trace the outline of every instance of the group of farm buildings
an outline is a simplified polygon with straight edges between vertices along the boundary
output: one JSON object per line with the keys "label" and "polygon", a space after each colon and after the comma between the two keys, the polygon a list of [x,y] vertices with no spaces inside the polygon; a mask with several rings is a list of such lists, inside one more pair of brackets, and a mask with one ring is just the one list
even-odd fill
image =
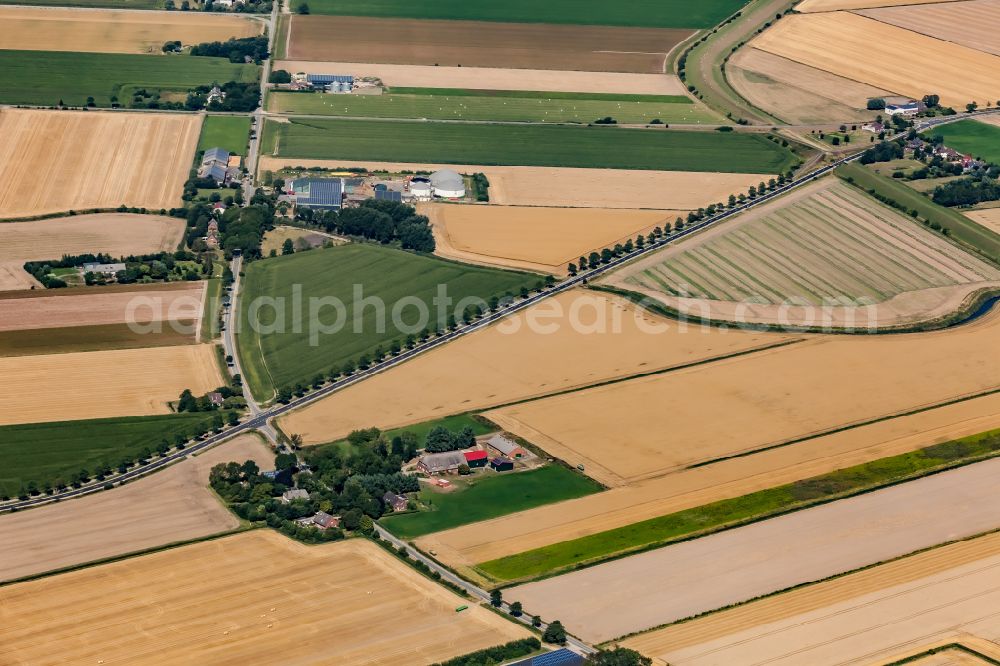
{"label": "group of farm buildings", "polygon": [[399,202],[428,201],[435,199],[460,199],[466,196],[464,177],[448,168],[431,173],[429,177],[413,176],[396,179],[375,179],[360,177],[302,177],[285,181],[282,199],[300,208],[322,211],[334,211],[358,205],[366,199],[387,200]]}

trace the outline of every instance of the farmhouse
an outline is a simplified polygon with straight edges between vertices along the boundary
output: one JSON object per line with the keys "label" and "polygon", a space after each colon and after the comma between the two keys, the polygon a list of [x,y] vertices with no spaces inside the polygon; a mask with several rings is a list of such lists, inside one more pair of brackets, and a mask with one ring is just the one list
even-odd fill
{"label": "farmhouse", "polygon": [[312,519],[313,524],[322,529],[337,528],[340,524],[340,516],[333,516],[325,512],[320,511],[315,514]]}
{"label": "farmhouse", "polygon": [[286,193],[294,197],[296,206],[312,210],[333,211],[339,210],[343,207],[344,189],[343,178],[300,178],[288,182]]}
{"label": "farmhouse", "polygon": [[435,197],[448,199],[463,198],[466,192],[463,178],[459,173],[449,169],[442,169],[431,174],[430,179],[430,184],[433,189],[433,194]]}
{"label": "farmhouse", "polygon": [[885,126],[882,122],[874,121],[865,124],[862,126],[862,130],[870,132],[877,134],[885,131]]}
{"label": "farmhouse", "polygon": [[294,500],[302,499],[307,500],[309,499],[309,494],[306,490],[300,489],[294,489],[283,492],[282,496],[282,500],[284,503],[288,503]]}
{"label": "farmhouse", "polygon": [[465,456],[457,452],[446,452],[423,455],[418,463],[418,469],[428,474],[453,474],[457,473],[458,467],[466,462]]}
{"label": "farmhouse", "polygon": [[395,512],[407,510],[408,502],[407,497],[390,492],[386,492],[383,496],[383,502],[385,506],[390,507]]}
{"label": "farmhouse", "polygon": [[520,459],[528,453],[514,441],[503,435],[499,434],[493,436],[487,443],[488,446],[496,451],[501,456],[513,459]]}
{"label": "farmhouse", "polygon": [[85,263],[83,266],[83,273],[90,273],[101,274],[107,276],[113,276],[118,272],[126,270],[126,264],[122,263]]}
{"label": "farmhouse", "polygon": [[466,452],[463,454],[467,465],[471,468],[480,468],[485,467],[488,461],[487,451],[477,450],[476,451]]}
{"label": "farmhouse", "polygon": [[885,109],[886,114],[890,116],[900,115],[906,117],[917,115],[922,109],[921,104],[915,101],[914,101],[901,105],[887,105]]}

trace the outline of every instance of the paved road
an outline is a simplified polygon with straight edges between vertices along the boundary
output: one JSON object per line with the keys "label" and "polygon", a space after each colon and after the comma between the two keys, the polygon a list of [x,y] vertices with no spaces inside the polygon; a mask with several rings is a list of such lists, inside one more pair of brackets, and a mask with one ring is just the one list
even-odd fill
{"label": "paved road", "polygon": [[[248,152],[244,164],[248,172],[243,181],[243,200],[249,203],[256,191],[257,171],[261,135],[263,130],[264,108],[264,100],[268,86],[272,60],[269,58],[264,61],[261,71],[260,89],[261,93],[261,103],[251,115],[253,136],[249,143]],[[279,3],[275,2],[266,24],[266,28],[268,36],[268,52],[273,53],[276,28],[276,22]]]}
{"label": "paved road", "polygon": [[566,627],[586,640],[597,643],[885,561],[937,545],[1000,528],[1000,495],[997,491],[1000,459],[994,459],[910,482],[763,521],[507,590],[507,598],[522,602],[527,611],[562,620]]}
{"label": "paved road", "polygon": [[[526,309],[549,297],[586,284],[589,280],[619,268],[624,264],[698,232],[809,183],[829,173],[840,165],[857,160],[860,154],[846,157],[797,179],[763,196],[672,233],[641,249],[637,249],[595,269],[584,271],[525,299],[519,300],[468,325],[461,325],[455,330],[433,339],[348,377],[339,379],[285,405],[277,405],[250,415],[239,424],[191,445],[184,450],[173,452],[164,458],[158,458],[113,479],[114,482],[129,481],[157,470],[192,453],[211,447],[244,432],[269,427],[268,421],[354,385],[458,338],[491,325],[502,319]],[[102,491],[105,482],[93,482],[78,488],[73,488],[53,496],[42,495],[24,500],[17,500],[0,505],[0,512],[22,509]],[[917,124],[917,131],[967,118],[1000,112],[999,108],[933,119]]]}
{"label": "paved road", "polygon": [[[410,557],[423,563],[440,574],[442,579],[455,585],[462,589],[469,595],[481,601],[490,602],[490,595],[487,591],[464,580],[396,537],[376,523],[375,528],[381,538],[392,544],[396,548],[405,547]],[[597,651],[593,647],[571,636],[567,636],[567,645],[582,654],[589,654]],[[531,615],[526,613],[517,618],[509,618],[527,626],[531,626]],[[510,607],[508,602],[502,602],[500,609],[509,612]],[[540,629],[544,630],[549,623],[543,622]]]}

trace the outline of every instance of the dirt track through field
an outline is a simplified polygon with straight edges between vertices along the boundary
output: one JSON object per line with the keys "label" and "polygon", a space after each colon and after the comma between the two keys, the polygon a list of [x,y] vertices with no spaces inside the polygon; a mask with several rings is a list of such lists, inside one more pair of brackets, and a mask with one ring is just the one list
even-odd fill
{"label": "dirt track through field", "polygon": [[[261,469],[273,468],[274,455],[256,435],[241,435],[232,440],[147,477],[109,491],[66,502],[44,506],[30,511],[0,516],[0,581],[5,581],[234,529],[239,526],[239,521],[207,487],[211,466],[232,461],[254,460]],[[52,525],[59,525],[59,539],[51,538]]]}
{"label": "dirt track through field", "polygon": [[1000,460],[992,460],[931,477],[641,554],[505,591],[505,599],[522,601],[527,612],[560,618],[568,630],[588,641],[600,642],[892,558],[948,541],[1000,528],[1000,496],[995,492]]}
{"label": "dirt track through field", "polygon": [[429,535],[417,541],[424,550],[434,550],[439,560],[460,569],[526,551],[590,535],[723,500],[733,498],[962,437],[970,436],[1000,427],[1000,394],[996,394],[811,439],[797,444],[695,468],[689,468],[581,498]]}
{"label": "dirt track through field", "polygon": [[[630,638],[622,644],[656,659],[657,666],[667,662],[679,666],[703,666],[732,663],[748,663],[790,666],[806,663],[816,666],[838,666],[845,663],[881,665],[924,651],[927,647],[958,642],[994,657],[1000,655],[1000,618],[995,611],[1000,603],[1000,533],[938,548],[842,577],[717,613],[693,621]],[[930,657],[913,662],[922,666],[970,666],[987,663],[967,656],[961,661],[936,660]]]}
{"label": "dirt track through field", "polygon": [[[793,338],[779,334],[727,332],[693,326],[683,328],[638,310],[621,298],[575,290],[538,305],[511,320],[482,330],[417,358],[401,366],[283,417],[280,422],[285,432],[302,434],[307,443],[321,443],[341,438],[354,429],[374,426],[391,428],[601,382],[611,379],[687,364],[780,343]],[[390,412],[382,407],[387,404],[395,405]],[[412,391],[413,386],[425,387],[420,391]]]}
{"label": "dirt track through field", "polygon": [[0,218],[11,218],[90,208],[143,207],[157,210],[181,205],[182,187],[193,159],[201,125],[201,116],[190,114],[52,111],[46,110],[0,109],[0,133],[5,139],[0,145]]}
{"label": "dirt track through field", "polygon": [[524,629],[476,605],[458,614],[454,609],[466,601],[364,539],[314,546],[299,544],[269,530],[260,530],[0,589],[0,643],[14,663],[46,664],[83,663],[246,664],[270,659],[291,664],[344,664],[398,666],[436,662],[531,635]]}
{"label": "dirt track through field", "polygon": [[0,425],[168,413],[167,401],[175,401],[184,389],[190,389],[197,396],[222,385],[214,345],[205,344],[137,349],[10,357],[0,357],[0,403],[5,407],[0,413]]}
{"label": "dirt track through field", "polygon": [[639,234],[648,235],[654,227],[673,223],[676,217],[686,217],[686,211],[666,211],[603,209],[575,209],[532,207],[476,206],[437,204],[420,204],[417,210],[431,219],[437,247],[435,254],[461,261],[566,275],[568,262],[578,263],[582,255],[634,239]]}
{"label": "dirt track through field", "polygon": [[[939,94],[942,103],[960,109],[973,100],[995,99],[998,95],[997,82],[1000,78],[1000,57],[915,33],[848,12],[788,15],[752,41],[753,47],[841,76],[919,99],[931,89]],[[905,58],[898,57],[902,52],[907,54]]]}
{"label": "dirt track through field", "polygon": [[857,11],[861,15],[935,38],[952,42],[984,52],[1000,55],[1000,0],[967,0],[959,3],[930,4],[907,7],[890,7]]}
{"label": "dirt track through field", "polygon": [[137,287],[130,291],[118,291],[103,293],[99,288],[73,297],[46,296],[44,291],[35,298],[25,299],[0,299],[0,331],[6,331],[126,323],[139,323],[198,320],[202,315],[206,281]]}
{"label": "dirt track through field", "polygon": [[183,234],[185,224],[183,220],[170,217],[113,213],[102,213],[24,222],[0,223],[0,291],[28,289],[33,285],[39,286],[34,279],[23,270],[23,264],[27,261],[58,259],[65,254],[106,253],[116,257],[175,250]]}
{"label": "dirt track through field", "polygon": [[5,28],[0,34],[0,49],[113,53],[148,53],[162,55],[162,46],[166,41],[179,40],[186,46],[201,43],[254,36],[262,33],[263,23],[239,16],[192,12],[117,11],[81,9],[64,9],[52,7],[6,7],[0,7],[0,22]]}
{"label": "dirt track through field", "polygon": [[396,172],[425,170],[430,171],[446,168],[463,173],[484,172],[490,183],[490,203],[495,205],[582,208],[647,209],[688,211],[727,200],[729,195],[745,192],[769,176],[758,174],[742,174],[573,168],[428,164],[424,163],[359,162],[352,160],[308,160],[296,158],[277,158],[261,157],[260,169],[275,171],[285,167],[317,167],[334,169],[351,166]]}
{"label": "dirt track through field", "polygon": [[387,86],[404,86],[438,88],[461,88],[495,90],[515,90],[628,94],[673,95],[684,94],[685,88],[675,75],[523,69],[505,69],[493,67],[459,67],[363,63],[353,62],[328,62],[282,60],[275,63],[275,67],[291,72],[324,73],[331,71],[349,72],[356,77],[377,77]]}
{"label": "dirt track through field", "polygon": [[[667,53],[692,34],[691,30],[674,29],[439,20],[421,20],[340,16],[292,16],[287,57],[294,60],[325,60],[340,61],[356,59],[372,62],[416,65],[628,72],[662,74]],[[337,39],[330,39],[330,34],[337,34]]]}

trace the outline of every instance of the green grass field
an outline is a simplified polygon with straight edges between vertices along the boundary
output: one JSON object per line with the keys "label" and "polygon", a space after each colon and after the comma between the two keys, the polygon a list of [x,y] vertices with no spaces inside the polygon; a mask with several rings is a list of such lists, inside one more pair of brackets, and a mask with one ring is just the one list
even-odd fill
{"label": "green grass field", "polygon": [[601,487],[589,478],[558,465],[549,465],[535,470],[513,473],[495,473],[488,471],[464,488],[448,493],[442,493],[429,489],[422,490],[419,497],[432,510],[382,518],[380,522],[395,535],[404,539],[412,539],[426,534],[485,520],[551,503],[583,496],[601,491]]}
{"label": "green grass field", "polygon": [[214,147],[220,147],[231,153],[246,156],[251,120],[249,116],[233,116],[207,115],[204,120],[198,147],[199,152]]}
{"label": "green grass field", "polygon": [[933,471],[969,463],[1000,453],[1000,429],[847,468],[823,475],[728,500],[721,501],[572,540],[563,542],[480,564],[476,568],[498,582],[529,579],[586,564],[597,562],[632,551],[652,548],[680,539],[744,523],[843,496],[921,476]]}
{"label": "green grass field", "polygon": [[57,105],[61,99],[66,105],[85,106],[88,96],[94,97],[97,106],[109,106],[114,95],[124,104],[128,102],[133,91],[144,88],[149,91],[183,92],[196,86],[232,80],[248,82],[258,79],[258,68],[254,65],[232,64],[227,59],[202,57],[0,50],[0,104]]}
{"label": "green grass field", "polygon": [[35,481],[41,489],[46,482],[54,484],[58,480],[69,481],[72,475],[82,470],[92,472],[95,466],[102,463],[115,467],[124,455],[134,456],[144,448],[152,450],[165,438],[171,443],[175,434],[188,434],[199,424],[209,425],[214,413],[196,413],[143,417],[134,417],[0,426],[0,494],[15,496],[26,482]]}
{"label": "green grass field", "polygon": [[1000,164],[1000,127],[975,120],[968,119],[934,128],[924,134],[943,137],[945,145],[965,154],[974,156],[996,164]]}
{"label": "green grass field", "polygon": [[920,217],[932,221],[949,230],[951,237],[978,251],[995,262],[1000,262],[1000,235],[972,221],[956,211],[935,204],[930,198],[899,181],[879,175],[858,163],[854,162],[840,166],[835,173],[843,179],[853,179],[854,184],[866,190],[874,189],[877,193],[897,202],[908,210],[916,210]]}
{"label": "green grass field", "polygon": [[568,24],[634,26],[670,28],[709,28],[746,5],[746,0],[636,0],[619,4],[588,0],[550,0],[541,4],[530,0],[508,0],[504,2],[491,2],[460,0],[442,0],[432,3],[416,3],[406,0],[360,0],[353,2],[342,0],[311,0],[308,4],[312,14],[323,14],[426,19],[465,20]]}
{"label": "green grass field", "polygon": [[268,97],[270,111],[280,113],[358,117],[450,119],[537,122],[566,122],[587,123],[609,116],[624,124],[642,124],[657,119],[666,124],[719,124],[719,118],[681,96],[682,102],[664,102],[477,95],[397,94],[384,95],[334,95],[311,93],[273,93]]}
{"label": "green grass field", "polygon": [[335,119],[294,119],[289,123],[267,122],[263,139],[262,154],[300,158],[469,164],[609,168],[776,174],[785,171],[796,163],[796,158],[787,150],[757,134],[561,126],[469,124]]}
{"label": "green grass field", "polygon": [[[309,381],[318,373],[324,375],[348,360],[356,361],[362,354],[371,354],[380,344],[386,352],[391,341],[406,338],[393,323],[392,307],[403,298],[429,304],[442,284],[455,303],[467,296],[488,297],[533,286],[541,278],[531,274],[465,265],[371,244],[350,244],[257,261],[246,267],[246,289],[240,300],[240,328],[237,333],[240,355],[248,383],[259,399],[270,399],[274,389]],[[259,307],[256,317],[265,327],[251,327],[253,304],[260,297],[275,298],[286,304],[283,316],[276,319],[274,307]],[[339,317],[336,307],[328,305],[315,311],[317,326],[311,326],[310,299],[314,297],[334,297],[344,304],[344,317]],[[354,307],[355,284],[361,291],[363,298],[380,298],[386,314],[380,316],[375,306]],[[401,312],[402,323],[412,327],[418,318],[417,309],[411,305]],[[294,298],[299,289],[301,308],[299,326],[295,327]],[[430,309],[428,326],[433,329],[438,317],[436,309]],[[344,324],[334,331],[338,318]]]}

